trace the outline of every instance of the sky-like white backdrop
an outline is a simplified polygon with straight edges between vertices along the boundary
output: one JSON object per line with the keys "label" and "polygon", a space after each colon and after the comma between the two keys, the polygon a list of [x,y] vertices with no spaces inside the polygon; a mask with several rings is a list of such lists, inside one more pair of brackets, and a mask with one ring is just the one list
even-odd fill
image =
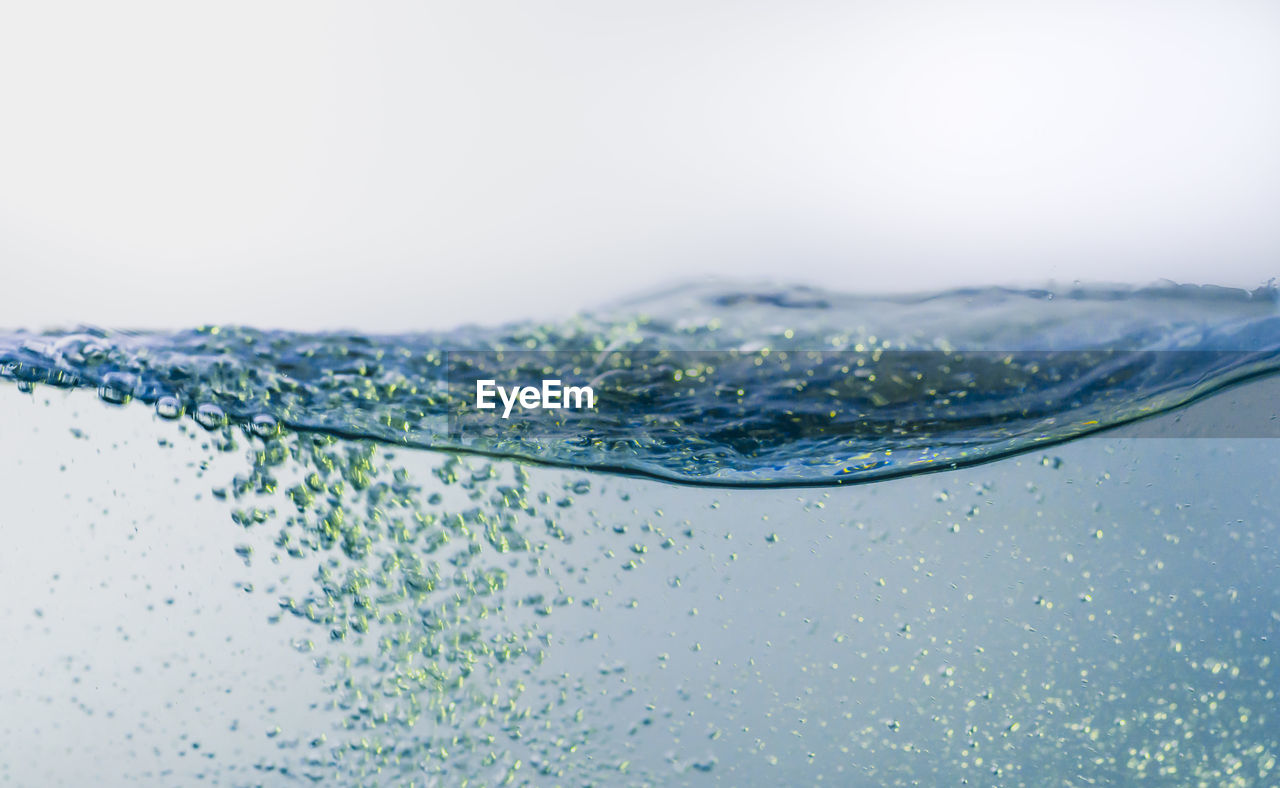
{"label": "sky-like white backdrop", "polygon": [[33,328],[76,323],[142,327],[217,322],[308,328],[408,329],[561,313],[681,279],[709,277],[798,281],[859,290],[913,290],[982,283],[1173,280],[1255,286],[1280,271],[1280,4],[1252,0],[1084,2],[663,2],[329,3],[307,2],[9,3],[0,12],[0,326]]}

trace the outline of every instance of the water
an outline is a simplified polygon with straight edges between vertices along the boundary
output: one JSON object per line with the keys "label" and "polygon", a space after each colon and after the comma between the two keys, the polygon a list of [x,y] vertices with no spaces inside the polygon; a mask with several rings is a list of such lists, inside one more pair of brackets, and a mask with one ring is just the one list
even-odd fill
{"label": "water", "polygon": [[[9,387],[0,388],[8,549],[0,554],[1,622],[17,642],[0,685],[1,781],[18,784],[690,785],[1270,785],[1280,750],[1272,639],[1280,619],[1275,370],[1280,361],[1276,292],[1193,288],[973,291],[885,300],[794,289],[721,286],[668,293],[559,323],[388,337],[207,328],[175,333],[7,333],[0,342]],[[536,414],[502,424],[467,408],[477,375],[520,381],[550,374],[598,386],[597,412]]]}

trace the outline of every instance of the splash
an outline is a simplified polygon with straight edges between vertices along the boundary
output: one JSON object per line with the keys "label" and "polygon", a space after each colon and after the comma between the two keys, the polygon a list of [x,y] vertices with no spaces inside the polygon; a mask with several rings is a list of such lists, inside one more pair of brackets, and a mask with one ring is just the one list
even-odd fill
{"label": "splash", "polygon": [[[1171,286],[1138,289],[1093,287],[1064,290],[973,289],[910,297],[866,297],[801,288],[705,286],[679,289],[554,323],[528,323],[420,334],[303,333],[220,326],[173,332],[80,331],[0,334],[0,371],[24,384],[95,387],[108,403],[142,400],[168,419],[188,414],[209,430],[234,421],[267,435],[281,427],[411,447],[470,453],[695,484],[735,486],[828,485],[870,481],[988,461],[1169,411],[1224,387],[1280,369],[1280,291]],[[598,408],[572,416],[537,414],[503,423],[486,422],[472,406],[476,379],[517,382],[556,378],[591,384],[600,396]]]}

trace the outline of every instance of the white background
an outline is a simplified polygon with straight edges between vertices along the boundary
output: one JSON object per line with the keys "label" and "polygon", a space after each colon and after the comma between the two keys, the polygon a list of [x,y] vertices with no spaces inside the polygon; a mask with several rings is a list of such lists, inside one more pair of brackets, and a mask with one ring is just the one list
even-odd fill
{"label": "white background", "polygon": [[1280,4],[1269,2],[751,2],[325,3],[7,3],[0,12],[0,326],[35,328],[78,323],[141,327],[227,321],[265,326],[410,329],[561,313],[673,281],[709,277],[809,282],[865,291],[929,289],[963,284],[1173,280],[1256,286],[1280,269]]}

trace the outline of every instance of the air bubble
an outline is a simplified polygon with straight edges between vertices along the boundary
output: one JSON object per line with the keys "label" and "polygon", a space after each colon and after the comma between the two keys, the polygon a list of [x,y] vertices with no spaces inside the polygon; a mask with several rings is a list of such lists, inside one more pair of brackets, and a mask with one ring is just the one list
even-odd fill
{"label": "air bubble", "polygon": [[220,407],[211,403],[204,403],[197,407],[194,416],[197,423],[207,430],[214,430],[219,428],[226,423],[226,415]]}
{"label": "air bubble", "polygon": [[251,419],[250,427],[251,431],[256,435],[263,438],[273,437],[279,434],[279,425],[276,419],[268,414],[258,414]]}
{"label": "air bubble", "polygon": [[128,403],[132,398],[136,383],[134,376],[128,373],[120,372],[106,373],[98,390],[98,395],[102,400],[111,404],[122,405]]}
{"label": "air bubble", "polygon": [[166,420],[172,420],[180,417],[184,411],[181,403],[176,397],[170,396],[162,396],[155,402],[155,410],[157,415]]}

